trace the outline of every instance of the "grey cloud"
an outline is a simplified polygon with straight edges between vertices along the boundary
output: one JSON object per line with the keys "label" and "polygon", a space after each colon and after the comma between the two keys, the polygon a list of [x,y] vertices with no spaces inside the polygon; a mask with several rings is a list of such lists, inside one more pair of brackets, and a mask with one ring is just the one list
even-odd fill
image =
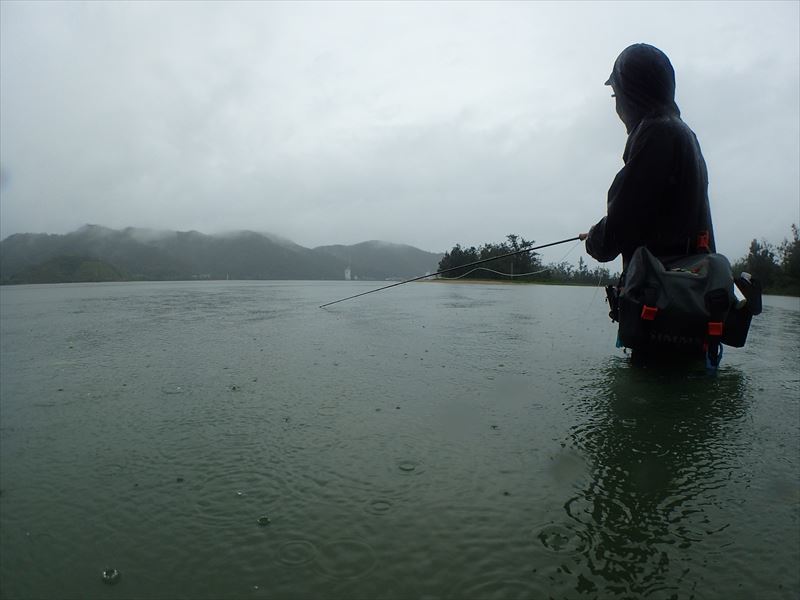
{"label": "grey cloud", "polygon": [[577,234],[603,215],[606,189],[620,165],[625,136],[603,82],[617,53],[628,43],[645,40],[663,46],[677,68],[679,105],[701,140],[712,178],[712,203],[721,249],[734,257],[744,252],[749,237],[781,238],[798,215],[798,41],[796,4],[558,4],[212,3],[2,3],[0,9],[0,236],[20,231],[65,232],[86,223],[211,232],[244,229],[273,232],[308,246],[379,238],[434,250],[501,239],[511,231],[542,242]]}

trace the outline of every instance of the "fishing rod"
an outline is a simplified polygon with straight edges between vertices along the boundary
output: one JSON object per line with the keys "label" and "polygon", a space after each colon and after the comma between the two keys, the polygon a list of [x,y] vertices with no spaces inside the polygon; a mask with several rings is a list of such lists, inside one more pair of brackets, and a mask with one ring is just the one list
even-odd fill
{"label": "fishing rod", "polygon": [[533,247],[529,247],[497,256],[476,261],[466,264],[442,270],[432,274],[427,274],[391,284],[327,303],[319,306],[321,308],[369,294],[408,283],[450,272],[458,269],[462,269],[500,259],[532,251],[579,240],[583,238],[583,233],[581,235],[558,241]]}

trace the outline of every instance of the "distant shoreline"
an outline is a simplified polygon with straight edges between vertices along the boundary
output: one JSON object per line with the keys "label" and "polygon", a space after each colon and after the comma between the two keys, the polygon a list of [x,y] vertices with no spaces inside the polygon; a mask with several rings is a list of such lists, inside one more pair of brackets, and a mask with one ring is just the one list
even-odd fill
{"label": "distant shoreline", "polygon": [[510,285],[524,283],[529,284],[538,282],[526,281],[496,280],[488,279],[452,279],[432,278],[430,279],[423,279],[422,282],[429,283],[444,283],[467,284],[495,284]]}
{"label": "distant shoreline", "polygon": [[600,287],[593,283],[583,283],[573,282],[551,281],[511,280],[479,279],[446,279],[439,278],[435,279],[424,279],[419,281],[429,283],[444,283],[467,284],[486,284],[517,285],[522,284],[529,285],[562,285],[569,286]]}

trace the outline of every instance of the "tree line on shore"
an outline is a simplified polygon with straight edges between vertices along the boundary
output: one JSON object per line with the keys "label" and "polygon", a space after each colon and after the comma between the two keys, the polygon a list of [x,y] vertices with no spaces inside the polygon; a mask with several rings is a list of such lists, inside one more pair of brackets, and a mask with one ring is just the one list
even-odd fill
{"label": "tree line on shore", "polygon": [[779,244],[772,244],[765,240],[753,239],[750,244],[748,254],[732,264],[734,274],[738,276],[742,272],[747,272],[760,281],[764,290],[769,293],[800,296],[800,233],[797,225],[791,224],[791,239],[786,238]]}
{"label": "tree line on shore", "polygon": [[[565,261],[555,264],[543,265],[538,254],[534,251],[524,252],[510,256],[503,256],[533,246],[535,242],[511,233],[504,242],[465,248],[457,244],[439,261],[438,270],[455,269],[442,277],[452,279],[510,280],[546,283],[594,285],[607,285],[618,280],[619,274],[600,266],[590,269],[581,256],[577,266]],[[791,237],[776,245],[763,240],[752,239],[747,255],[732,263],[733,272],[737,276],[742,272],[749,273],[761,282],[766,293],[800,295],[800,234],[797,225],[791,224]],[[493,257],[499,258],[473,267],[462,266]]]}

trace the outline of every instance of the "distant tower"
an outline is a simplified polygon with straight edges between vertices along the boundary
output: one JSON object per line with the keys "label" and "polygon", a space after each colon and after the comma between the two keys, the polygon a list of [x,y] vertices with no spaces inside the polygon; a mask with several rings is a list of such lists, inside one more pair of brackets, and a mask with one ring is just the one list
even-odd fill
{"label": "distant tower", "polygon": [[351,269],[349,265],[345,270],[344,272],[344,276],[346,281],[350,281],[351,279]]}

